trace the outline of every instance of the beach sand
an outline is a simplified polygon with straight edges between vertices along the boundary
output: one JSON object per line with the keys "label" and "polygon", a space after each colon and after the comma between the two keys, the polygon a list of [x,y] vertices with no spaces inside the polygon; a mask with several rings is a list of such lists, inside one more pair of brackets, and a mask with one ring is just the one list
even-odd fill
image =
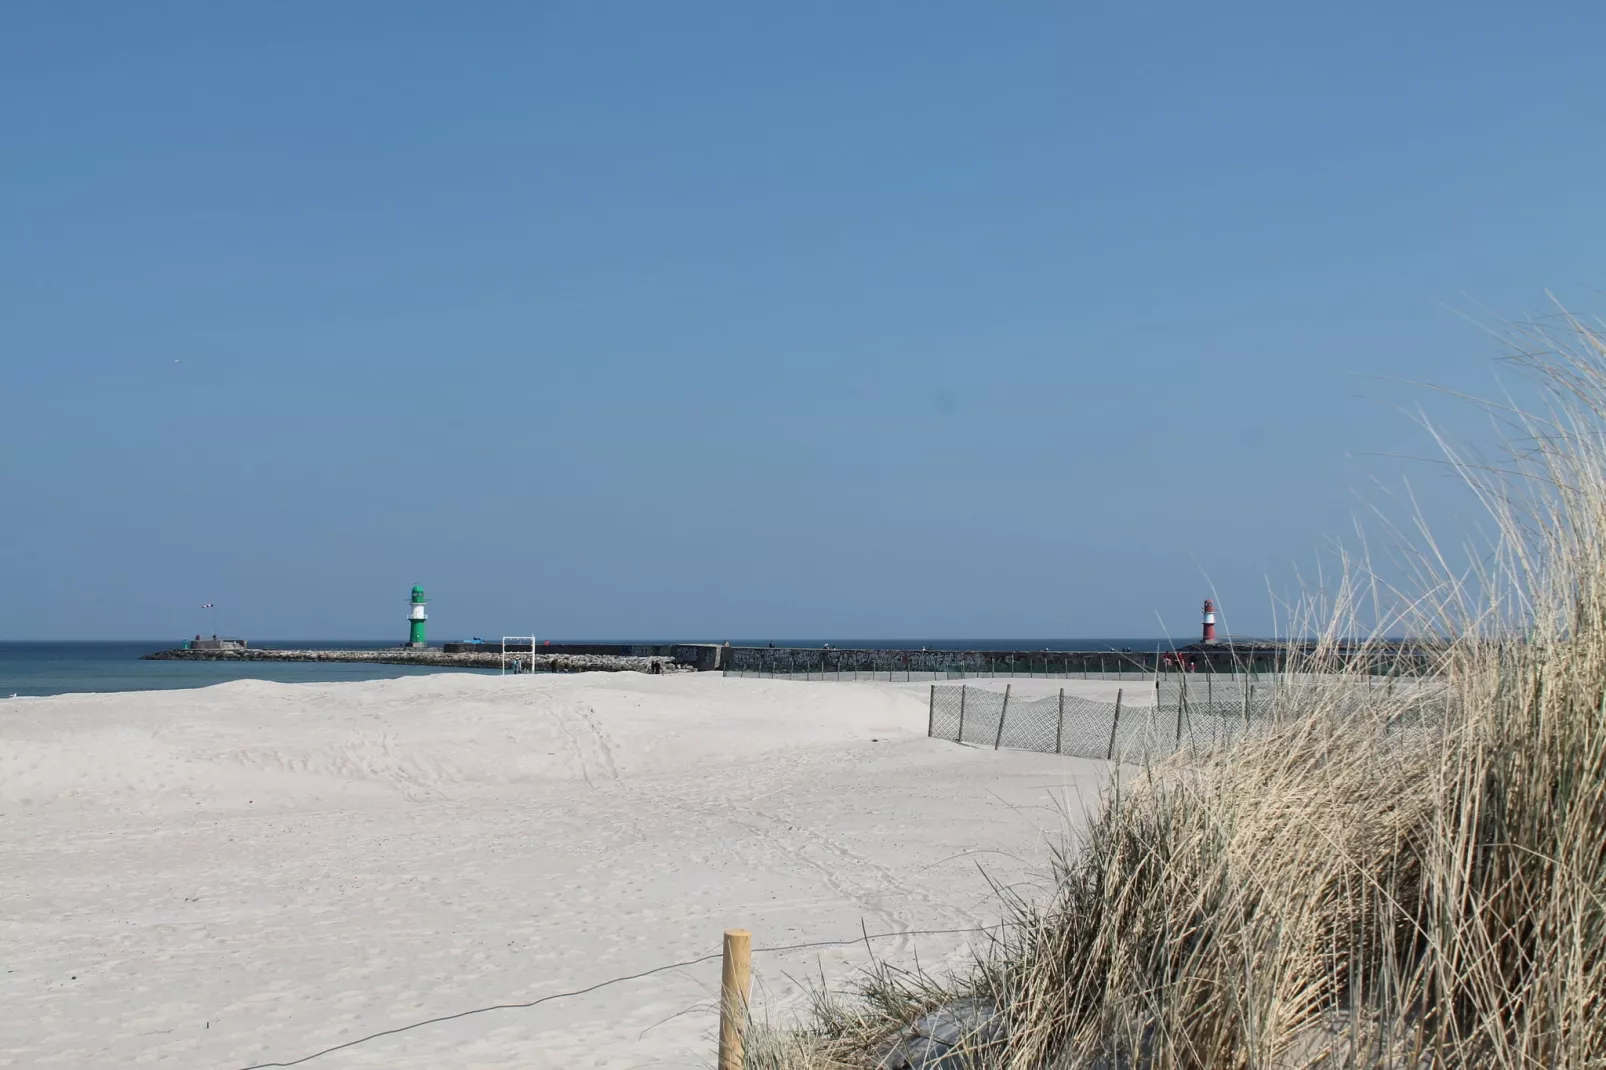
{"label": "beach sand", "polygon": [[[900,964],[939,967],[964,955],[975,935],[877,937],[889,931],[985,927],[999,916],[990,880],[1021,889],[1042,878],[1048,851],[1101,789],[1106,763],[967,747],[926,739],[926,685],[723,679],[713,675],[444,676],[323,685],[238,682],[190,691],[61,696],[0,701],[0,830],[4,971],[0,976],[0,1065],[80,1067],[144,1064],[226,1069],[287,1063],[379,1031],[492,1004],[523,1002],[717,952],[724,928],[749,927],[758,948],[870,936],[870,951]],[[498,1010],[407,1030],[297,1064],[324,1070],[346,1067],[704,1068],[713,1062],[718,959],[524,1009]],[[757,1015],[783,1023],[806,1008],[805,983],[848,978],[870,955],[864,945],[754,954]],[[1071,682],[1067,691],[1105,699],[1115,685]]]}

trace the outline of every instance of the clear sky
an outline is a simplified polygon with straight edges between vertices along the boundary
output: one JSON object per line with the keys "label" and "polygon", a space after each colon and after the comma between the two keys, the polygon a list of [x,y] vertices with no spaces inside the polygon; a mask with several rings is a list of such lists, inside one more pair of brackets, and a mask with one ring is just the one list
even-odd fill
{"label": "clear sky", "polygon": [[421,582],[432,596],[432,639],[533,631],[549,637],[1046,637],[1193,634],[1201,598],[1214,589],[1235,632],[1269,630],[1269,600],[1385,486],[1410,473],[1432,508],[1456,508],[1442,472],[1388,456],[1432,451],[1401,409],[1432,399],[1390,377],[1488,392],[1499,347],[1467,318],[1544,313],[1547,290],[1589,312],[1602,278],[1606,7],[1596,3],[828,4],[534,2],[10,3],[0,23],[0,638],[179,637],[209,627],[253,637],[403,637],[407,588]]}

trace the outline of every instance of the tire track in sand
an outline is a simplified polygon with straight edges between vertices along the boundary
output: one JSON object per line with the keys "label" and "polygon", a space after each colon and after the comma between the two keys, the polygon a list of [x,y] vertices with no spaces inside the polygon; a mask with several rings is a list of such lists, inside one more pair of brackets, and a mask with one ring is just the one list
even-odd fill
{"label": "tire track in sand", "polygon": [[618,782],[620,777],[614,754],[613,742],[598,722],[593,708],[578,704],[553,710],[554,721],[559,733],[578,765],[585,784],[594,789],[598,788],[598,780]]}
{"label": "tire track in sand", "polygon": [[[729,852],[740,862],[751,866],[756,856],[774,859],[773,865],[781,871],[806,866],[835,897],[856,907],[891,929],[973,926],[977,914],[923,889],[933,879],[930,873],[908,875],[881,863],[809,825],[806,800],[794,816],[754,806],[751,795],[737,795],[727,792],[693,795],[681,789],[655,795],[652,805],[671,803],[696,816],[713,829],[723,822],[743,829],[752,841],[738,844]],[[918,904],[918,912],[899,903]],[[796,773],[796,765],[788,764],[786,772]],[[899,951],[906,950],[906,941],[898,941]]]}

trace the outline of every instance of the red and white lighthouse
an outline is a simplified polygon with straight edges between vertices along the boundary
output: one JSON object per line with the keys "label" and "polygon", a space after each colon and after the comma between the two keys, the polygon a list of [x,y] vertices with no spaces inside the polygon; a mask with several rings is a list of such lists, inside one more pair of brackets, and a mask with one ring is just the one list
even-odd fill
{"label": "red and white lighthouse", "polygon": [[1207,643],[1216,641],[1216,629],[1215,606],[1213,600],[1206,599],[1203,604],[1203,614],[1202,641]]}

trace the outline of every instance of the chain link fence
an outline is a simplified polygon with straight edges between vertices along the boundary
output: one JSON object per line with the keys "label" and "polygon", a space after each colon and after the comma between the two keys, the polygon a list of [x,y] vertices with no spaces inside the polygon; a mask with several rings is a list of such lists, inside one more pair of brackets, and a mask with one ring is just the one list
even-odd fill
{"label": "chain link fence", "polygon": [[1001,671],[996,672],[955,669],[931,671],[895,667],[870,669],[853,669],[809,667],[752,670],[732,669],[723,670],[723,676],[734,678],[767,679],[790,679],[804,681],[944,682],[972,679],[1056,679],[1143,683],[1154,684],[1154,673],[1147,671],[1103,671],[1095,669],[1061,671],[1042,664],[1034,671],[1023,661],[1018,672]]}
{"label": "chain link fence", "polygon": [[1163,686],[1176,690],[1186,687],[1191,695],[1275,681],[1279,674],[1260,672],[1157,672],[1115,660],[1086,662],[1080,667],[1068,666],[1047,657],[1039,659],[1000,660],[996,665],[919,669],[896,657],[854,657],[854,664],[843,664],[848,659],[816,655],[774,658],[757,668],[727,668],[721,671],[725,677],[759,679],[791,679],[805,681],[953,682],[971,679],[1063,679],[1156,685],[1157,675]]}
{"label": "chain link fence", "polygon": [[1063,693],[1039,699],[1019,699],[1008,692],[964,685],[931,687],[928,736],[969,744],[1135,762],[1166,755],[1183,748],[1226,745],[1242,739],[1271,722],[1271,687],[1246,685],[1236,694],[1212,692],[1209,701],[1197,696],[1192,687],[1156,688],[1152,684],[1131,690],[1144,701],[1130,702],[1124,689],[1113,703]]}
{"label": "chain link fence", "polygon": [[806,681],[831,681],[835,682],[872,681],[897,683],[916,682],[944,682],[966,678],[963,674],[951,671],[922,671],[905,668],[871,669],[828,669],[801,667],[794,671],[780,670],[724,670],[723,675],[728,678],[775,679]]}
{"label": "chain link fence", "polygon": [[[1340,715],[1349,710],[1360,716],[1373,697],[1369,685],[1342,684],[1335,691],[1334,682],[1263,676],[1233,680],[1219,676],[1214,679],[1165,677],[1119,692],[1114,703],[1064,694],[1023,700],[1004,690],[967,686],[931,686],[927,735],[960,743],[1138,763],[1182,750],[1228,746],[1266,729],[1273,721],[1278,707],[1301,706],[1301,689],[1320,689],[1320,702]],[[1402,744],[1441,729],[1448,701],[1442,685],[1422,680],[1402,694],[1390,689],[1390,714],[1382,730]]]}

